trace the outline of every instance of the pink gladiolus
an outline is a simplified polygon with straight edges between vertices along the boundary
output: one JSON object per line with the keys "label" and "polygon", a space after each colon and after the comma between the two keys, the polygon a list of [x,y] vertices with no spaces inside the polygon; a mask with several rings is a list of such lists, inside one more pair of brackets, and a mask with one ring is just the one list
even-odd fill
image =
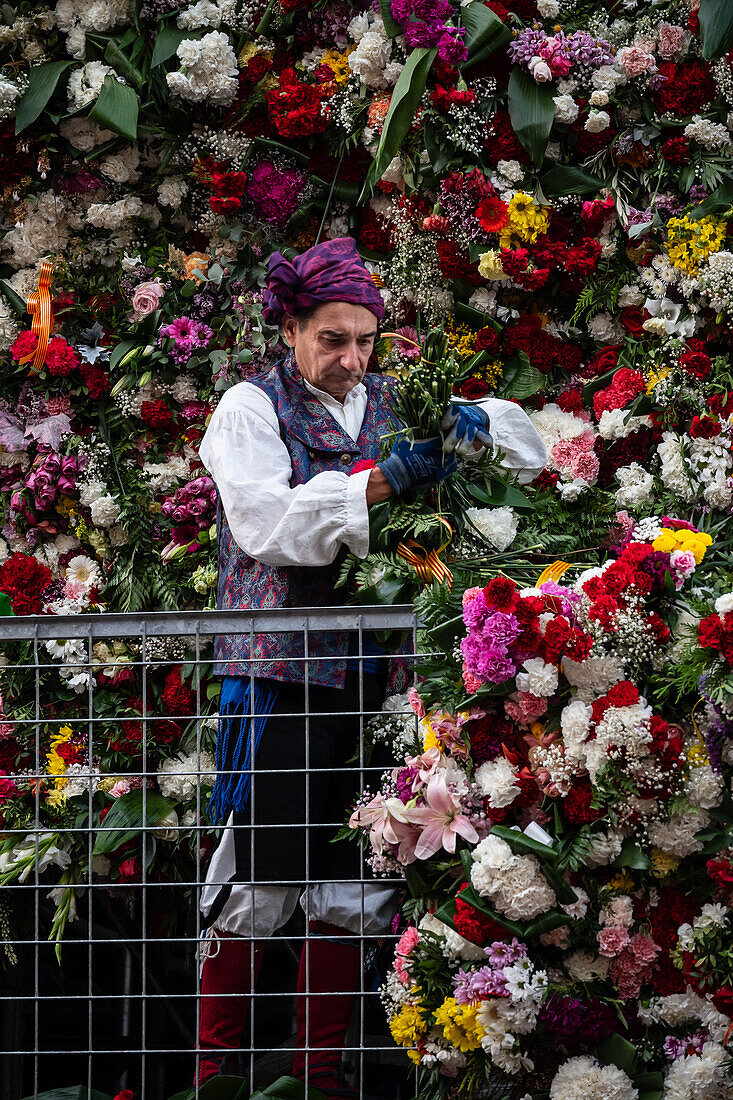
{"label": "pink gladiolus", "polygon": [[423,828],[415,847],[414,853],[416,859],[427,859],[442,848],[451,853],[455,853],[458,836],[461,836],[470,843],[476,843],[479,839],[477,831],[466,816],[462,814],[460,800],[457,795],[448,789],[444,775],[432,775],[424,796],[426,804],[409,809],[405,807],[405,817],[409,821]]}

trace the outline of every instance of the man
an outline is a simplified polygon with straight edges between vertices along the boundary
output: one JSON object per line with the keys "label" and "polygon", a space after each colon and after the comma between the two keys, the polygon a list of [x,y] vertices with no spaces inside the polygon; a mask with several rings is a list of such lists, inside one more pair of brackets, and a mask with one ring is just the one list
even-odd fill
{"label": "man", "polygon": [[[232,1064],[224,1052],[237,1050],[266,940],[291,917],[305,882],[311,883],[300,901],[310,919],[298,976],[297,1047],[292,1073],[333,1097],[345,1095],[339,1071],[344,1039],[363,978],[359,937],[385,934],[393,912],[393,891],[384,885],[360,882],[359,855],[354,845],[331,845],[335,823],[344,818],[356,792],[346,763],[359,749],[359,696],[348,634],[323,632],[308,636],[307,689],[304,638],[298,634],[219,637],[216,644],[216,672],[224,676],[217,755],[218,778],[211,803],[217,821],[228,824],[209,868],[200,906],[209,930],[203,967],[200,1018],[200,1082]],[[291,354],[267,372],[224,393],[199,451],[219,490],[219,606],[223,609],[336,604],[334,562],[342,546],[361,558],[369,551],[369,508],[393,495],[440,482],[455,469],[456,459],[436,440],[413,447],[399,439],[389,457],[372,468],[349,474],[359,459],[379,460],[381,439],[392,430],[386,396],[389,380],[366,372],[385,306],[350,237],[319,244],[291,262],[276,252],[270,259],[264,314],[269,323],[281,323]],[[493,442],[507,454],[507,466],[528,481],[544,466],[545,449],[525,414],[510,402],[487,401],[485,412],[455,407],[450,440],[459,454]],[[363,711],[378,711],[385,693],[385,674],[377,656],[362,649]]]}

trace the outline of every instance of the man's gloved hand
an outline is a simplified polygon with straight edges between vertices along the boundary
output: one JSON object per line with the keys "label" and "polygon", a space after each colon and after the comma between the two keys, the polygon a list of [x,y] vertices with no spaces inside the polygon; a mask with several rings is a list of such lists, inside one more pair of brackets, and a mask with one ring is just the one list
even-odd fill
{"label": "man's gloved hand", "polygon": [[485,447],[492,447],[493,439],[489,431],[490,423],[489,416],[481,407],[474,405],[463,405],[452,403],[443,418],[441,424],[446,433],[443,446],[446,452],[466,456],[476,453],[475,442]]}
{"label": "man's gloved hand", "polygon": [[397,440],[389,456],[378,465],[395,495],[399,496],[408,491],[422,489],[438,483],[454,472],[457,467],[457,461],[454,455],[444,454],[442,441],[439,437],[411,442],[402,434]]}

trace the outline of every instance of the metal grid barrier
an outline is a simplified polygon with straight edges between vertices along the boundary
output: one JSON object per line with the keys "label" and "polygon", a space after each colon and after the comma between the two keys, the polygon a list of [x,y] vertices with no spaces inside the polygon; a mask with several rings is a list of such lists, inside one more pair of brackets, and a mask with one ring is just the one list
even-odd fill
{"label": "metal grid barrier", "polygon": [[[224,834],[206,816],[219,700],[211,665],[213,636],[297,633],[304,640],[303,656],[291,659],[302,671],[304,707],[279,715],[305,732],[303,763],[280,774],[304,776],[305,813],[293,837],[311,832],[311,752],[322,716],[310,703],[320,699],[311,640],[319,631],[349,631],[351,675],[337,723],[355,739],[349,768],[355,795],[378,782],[386,762],[367,763],[364,731],[379,707],[365,702],[365,643],[372,631],[401,631],[417,652],[416,622],[411,607],[388,607],[6,618],[0,620],[0,736],[27,753],[15,775],[6,775],[0,853],[0,915],[4,943],[0,955],[0,1015],[5,1055],[0,1065],[0,1095],[14,1100],[77,1084],[110,1096],[129,1088],[137,1100],[164,1100],[192,1086],[211,1049],[197,1039],[208,1002],[230,1001],[242,1019],[241,1038],[220,1044],[226,1071],[246,1077],[254,1089],[290,1072],[294,1056],[317,1064],[325,1047],[313,1006],[325,995],[323,975],[308,974],[295,995],[299,956],[320,951],[304,911],[323,919],[323,897],[360,894],[357,929],[341,937],[327,926],[318,930],[326,941],[359,953],[357,998],[343,1047],[347,1086],[394,1099],[410,1095],[407,1056],[392,1045],[377,992],[395,939],[390,927],[369,931],[369,893],[376,881],[360,853],[356,879],[313,878],[306,844],[304,877],[289,886],[281,917],[292,906],[287,922],[269,933],[260,929],[269,898],[243,883],[232,888],[253,902],[255,915],[242,941],[249,951],[250,973],[243,982],[241,954],[227,993],[202,997],[202,956],[228,950],[226,935],[207,933],[199,906],[212,852]],[[257,837],[271,841],[278,826],[257,824],[257,771],[248,807],[229,833],[244,829],[253,862]],[[297,1055],[296,1000],[305,1003],[305,1054]],[[267,942],[262,973],[250,997],[257,945]],[[285,893],[281,878],[268,878],[260,860],[258,887]],[[349,806],[333,806],[330,833],[341,827]],[[388,655],[370,659],[384,670]],[[224,884],[226,869],[208,885]],[[67,918],[58,945],[52,939]]]}

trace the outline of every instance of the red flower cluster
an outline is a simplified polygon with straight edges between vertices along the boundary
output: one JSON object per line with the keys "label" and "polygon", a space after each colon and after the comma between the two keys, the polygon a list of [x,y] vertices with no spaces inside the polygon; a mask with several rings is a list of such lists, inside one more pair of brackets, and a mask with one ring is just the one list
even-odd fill
{"label": "red flower cluster", "polygon": [[476,262],[471,261],[468,252],[462,250],[453,240],[437,240],[437,248],[439,259],[439,268],[442,274],[448,279],[459,279],[471,285],[477,286],[483,284],[483,279],[478,275]]}
{"label": "red flower cluster", "polygon": [[441,84],[437,84],[430,96],[431,101],[436,110],[446,115],[454,105],[465,105],[474,102],[475,98],[475,92],[471,89],[459,90],[455,88],[445,88]]}
{"label": "red flower cluster", "polygon": [[698,640],[701,647],[716,650],[722,656],[729,666],[733,668],[733,612],[729,612],[722,616],[715,613],[701,620],[698,626]]}
{"label": "red flower cluster", "polygon": [[54,580],[50,570],[33,556],[20,552],[16,552],[0,566],[0,591],[8,595],[14,611],[17,615],[29,615],[42,613],[45,591]]}
{"label": "red flower cluster", "polygon": [[235,172],[217,171],[212,178],[212,195],[209,200],[210,207],[216,214],[227,214],[233,212],[241,208],[247,177],[243,171]]}
{"label": "red flower cluster", "polygon": [[[650,543],[631,542],[624,548],[618,558],[605,568],[601,575],[589,578],[582,586],[584,592],[590,599],[589,618],[600,623],[606,631],[615,631],[615,619],[618,612],[628,607],[630,598],[648,596],[656,586],[661,586],[666,575],[669,556],[656,552]],[[646,630],[660,644],[666,642],[670,635],[669,628],[655,611],[645,611],[643,615]],[[653,557],[653,568],[647,571],[644,564]],[[610,705],[630,705],[627,703],[614,703]],[[631,684],[628,690],[637,691]]]}
{"label": "red flower cluster", "polygon": [[495,113],[487,127],[487,135],[484,141],[485,153],[484,160],[494,168],[500,160],[514,160],[522,164],[527,164],[531,161],[529,155],[517,138],[512,126],[507,110],[498,109]]}
{"label": "red flower cluster", "polygon": [[664,62],[659,67],[659,78],[663,78],[651,94],[654,104],[660,112],[676,115],[680,117],[692,115],[708,106],[716,94],[716,88],[708,63],[700,59],[693,59],[680,62]]}
{"label": "red flower cluster", "polygon": [[610,386],[597,392],[593,398],[593,406],[596,417],[600,420],[604,411],[610,411],[627,407],[645,388],[645,381],[643,373],[627,368],[620,368],[614,375]]}
{"label": "red flower cluster", "polygon": [[521,317],[514,323],[506,326],[503,335],[503,350],[510,355],[521,350],[527,354],[531,364],[543,373],[548,373],[558,359],[562,345],[560,340],[546,332],[539,317],[534,314],[528,314]]}
{"label": "red flower cluster", "polygon": [[140,414],[143,421],[153,429],[170,431],[175,428],[175,421],[172,413],[164,401],[160,400],[142,402],[140,409]]}
{"label": "red flower cluster", "polygon": [[188,685],[182,681],[181,672],[181,666],[175,666],[167,673],[164,689],[162,693],[162,702],[168,714],[178,716],[192,715],[195,701],[194,695]]}
{"label": "red flower cluster", "polygon": [[307,135],[324,133],[328,125],[329,115],[323,104],[327,94],[323,86],[311,84],[299,80],[295,70],[288,67],[281,72],[279,86],[268,90],[265,94],[265,100],[270,117],[278,133],[283,137],[301,139]]}
{"label": "red flower cluster", "polygon": [[[45,358],[45,364],[52,375],[61,376],[66,376],[81,365],[81,360],[78,354],[70,344],[61,336],[55,336],[49,341]],[[18,362],[25,357],[34,353],[38,343],[38,336],[30,330],[22,331],[11,346],[10,351],[12,357]]]}
{"label": "red flower cluster", "polygon": [[[466,939],[479,946],[485,946],[497,941],[505,941],[507,933],[505,928],[468,904],[461,896],[460,891],[456,898],[456,909],[454,920],[456,931]],[[464,882],[462,889],[469,885]]]}

